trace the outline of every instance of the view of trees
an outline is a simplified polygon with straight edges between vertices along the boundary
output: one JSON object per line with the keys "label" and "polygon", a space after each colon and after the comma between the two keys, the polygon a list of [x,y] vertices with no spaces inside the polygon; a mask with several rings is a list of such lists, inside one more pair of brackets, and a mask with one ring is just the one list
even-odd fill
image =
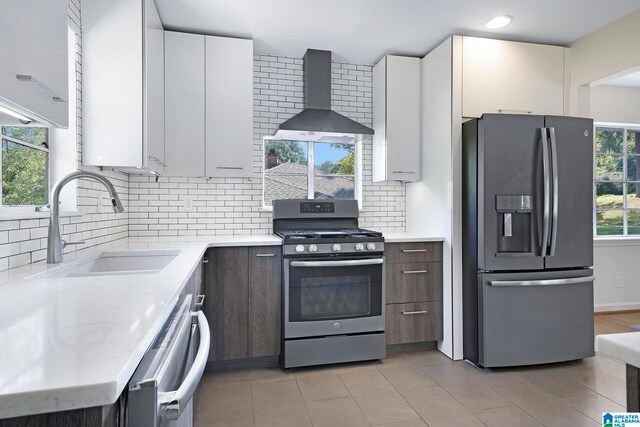
{"label": "view of trees", "polygon": [[[47,203],[47,175],[48,152],[40,150],[2,138],[2,205],[43,205]],[[27,143],[48,148],[48,132],[46,128],[19,127],[2,127],[2,135],[8,136]]]}
{"label": "view of trees", "polygon": [[640,132],[626,131],[626,177],[624,173],[625,152],[624,147],[625,129],[598,129],[596,133],[596,184],[597,234],[601,235],[624,234],[624,201],[626,196],[628,234],[640,234]]}

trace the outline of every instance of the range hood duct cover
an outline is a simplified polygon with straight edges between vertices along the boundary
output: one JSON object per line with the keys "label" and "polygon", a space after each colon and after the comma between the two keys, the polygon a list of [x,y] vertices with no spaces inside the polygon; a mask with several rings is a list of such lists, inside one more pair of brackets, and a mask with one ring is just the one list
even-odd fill
{"label": "range hood duct cover", "polygon": [[304,56],[303,74],[304,110],[281,124],[274,137],[278,139],[301,140],[332,142],[347,142],[354,139],[360,135],[371,135],[375,132],[370,128],[331,110],[331,51],[308,49]]}

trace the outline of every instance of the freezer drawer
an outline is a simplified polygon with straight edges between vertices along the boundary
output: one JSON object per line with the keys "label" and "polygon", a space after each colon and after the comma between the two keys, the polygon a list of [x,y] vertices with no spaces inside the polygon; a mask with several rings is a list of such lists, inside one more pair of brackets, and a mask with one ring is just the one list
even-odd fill
{"label": "freezer drawer", "polygon": [[593,281],[592,270],[581,270],[554,272],[483,274],[478,274],[478,364],[485,367],[516,366],[560,362],[594,356]]}

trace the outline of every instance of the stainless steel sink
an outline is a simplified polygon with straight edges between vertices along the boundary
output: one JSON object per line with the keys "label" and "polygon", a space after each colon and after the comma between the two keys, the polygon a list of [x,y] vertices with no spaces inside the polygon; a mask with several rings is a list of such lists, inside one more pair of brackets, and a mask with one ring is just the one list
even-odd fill
{"label": "stainless steel sink", "polygon": [[63,276],[68,277],[95,276],[133,274],[153,274],[161,271],[173,260],[179,255],[180,251],[172,250],[159,250],[157,251],[134,251],[104,252],[98,257],[69,270]]}

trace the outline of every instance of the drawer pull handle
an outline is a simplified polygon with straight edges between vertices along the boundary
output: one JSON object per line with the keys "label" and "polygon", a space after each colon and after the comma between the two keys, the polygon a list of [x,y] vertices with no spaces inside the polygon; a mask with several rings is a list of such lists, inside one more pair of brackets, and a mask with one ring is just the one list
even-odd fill
{"label": "drawer pull handle", "polygon": [[402,273],[405,274],[424,274],[428,272],[427,270],[403,270]]}
{"label": "drawer pull handle", "polygon": [[402,252],[405,253],[426,253],[427,251],[427,249],[403,249]]}
{"label": "drawer pull handle", "polygon": [[273,253],[260,253],[256,254],[256,257],[273,257],[276,255]]}
{"label": "drawer pull handle", "polygon": [[227,166],[217,166],[216,169],[227,170],[240,170],[244,169],[243,167]]}
{"label": "drawer pull handle", "polygon": [[401,313],[404,315],[410,315],[423,314],[427,313],[427,310],[419,310],[415,311],[402,311]]}

